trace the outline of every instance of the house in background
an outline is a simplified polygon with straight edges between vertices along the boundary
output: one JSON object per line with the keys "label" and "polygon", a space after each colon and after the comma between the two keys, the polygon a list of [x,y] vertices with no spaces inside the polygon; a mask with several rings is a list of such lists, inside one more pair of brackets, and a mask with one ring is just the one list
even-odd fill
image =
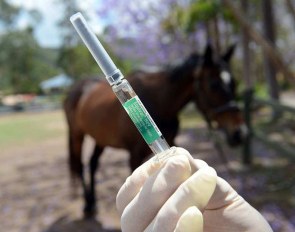
{"label": "house in background", "polygon": [[72,85],[73,81],[74,80],[70,77],[64,74],[60,74],[51,78],[40,83],[40,87],[44,93],[48,94],[53,93],[58,93],[62,92],[67,89],[68,89],[68,87]]}

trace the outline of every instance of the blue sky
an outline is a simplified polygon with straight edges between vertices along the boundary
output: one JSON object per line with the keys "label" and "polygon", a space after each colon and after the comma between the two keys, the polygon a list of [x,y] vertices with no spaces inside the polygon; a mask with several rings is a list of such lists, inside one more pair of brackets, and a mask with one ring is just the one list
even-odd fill
{"label": "blue sky", "polygon": [[[60,34],[56,25],[58,21],[62,15],[62,10],[58,0],[10,0],[11,3],[25,8],[31,10],[35,9],[39,11],[42,16],[42,20],[37,26],[35,31],[35,35],[37,39],[41,46],[48,47],[57,47],[60,43]],[[98,22],[98,19],[95,15],[95,11],[97,7],[101,2],[101,0],[85,0],[79,1],[81,9],[85,11],[89,18],[89,22],[91,26],[96,33],[100,33],[103,28],[103,24]],[[17,23],[20,28],[25,27],[28,25],[30,18],[26,15],[22,15],[19,19]]]}

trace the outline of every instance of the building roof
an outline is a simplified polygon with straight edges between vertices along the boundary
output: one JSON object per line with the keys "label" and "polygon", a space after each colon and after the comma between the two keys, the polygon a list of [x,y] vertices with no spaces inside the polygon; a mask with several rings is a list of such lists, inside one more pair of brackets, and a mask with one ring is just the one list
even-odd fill
{"label": "building roof", "polygon": [[42,90],[47,90],[55,88],[62,88],[70,86],[73,82],[72,78],[64,74],[60,74],[60,75],[55,76],[51,78],[40,83],[40,88],[41,86]]}

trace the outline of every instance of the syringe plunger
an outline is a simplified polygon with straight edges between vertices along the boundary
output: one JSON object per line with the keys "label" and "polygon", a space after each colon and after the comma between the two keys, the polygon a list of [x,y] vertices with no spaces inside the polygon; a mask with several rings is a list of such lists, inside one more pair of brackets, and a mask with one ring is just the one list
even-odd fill
{"label": "syringe plunger", "polygon": [[70,18],[70,19],[75,28],[93,56],[96,61],[102,70],[111,85],[118,79],[121,79],[122,74],[121,74],[119,70],[114,63],[96,36],[93,32],[89,27],[85,19],[82,14],[79,12],[75,14]]}

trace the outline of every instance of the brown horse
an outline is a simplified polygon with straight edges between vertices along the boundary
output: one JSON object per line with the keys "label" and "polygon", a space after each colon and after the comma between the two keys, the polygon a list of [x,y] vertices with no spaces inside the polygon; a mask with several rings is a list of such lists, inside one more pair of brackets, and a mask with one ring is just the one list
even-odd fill
{"label": "brown horse", "polygon": [[[243,121],[241,112],[235,103],[235,85],[229,67],[229,61],[235,47],[230,48],[218,61],[214,61],[211,47],[208,46],[203,56],[192,54],[182,64],[152,73],[138,71],[131,73],[127,78],[163,134],[169,144],[173,146],[173,141],[177,134],[179,126],[178,114],[188,102],[194,101],[211,129],[213,122],[225,131],[229,145],[236,145],[242,142],[243,136]],[[74,86],[65,101],[64,108],[69,128],[69,159],[71,176],[80,178],[84,189],[85,205],[84,211],[86,215],[92,215],[95,211],[95,173],[98,166],[99,158],[105,146],[127,149],[130,153],[130,166],[132,171],[139,166],[151,152],[118,100],[107,82],[96,80],[83,80]],[[84,177],[81,150],[85,133],[95,139],[96,145],[90,163],[90,186],[86,185]]]}

